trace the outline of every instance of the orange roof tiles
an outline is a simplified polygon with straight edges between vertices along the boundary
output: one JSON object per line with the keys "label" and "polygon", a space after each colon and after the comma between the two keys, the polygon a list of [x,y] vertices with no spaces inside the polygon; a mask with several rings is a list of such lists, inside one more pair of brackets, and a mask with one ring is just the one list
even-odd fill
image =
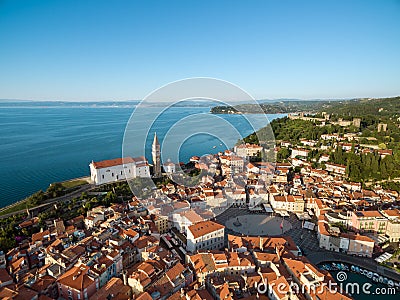
{"label": "orange roof tiles", "polygon": [[208,220],[206,221],[200,222],[192,225],[188,227],[188,228],[194,237],[195,238],[197,238],[218,230],[224,229],[226,227],[218,223]]}
{"label": "orange roof tiles", "polygon": [[81,266],[75,266],[60,276],[57,280],[60,284],[67,286],[79,291],[83,291],[86,287],[87,288],[95,282],[88,274],[89,267],[84,265],[79,265]]}
{"label": "orange roof tiles", "polygon": [[183,265],[179,262],[178,262],[170,269],[166,272],[166,274],[172,282],[173,281],[185,270],[185,269]]}
{"label": "orange roof tiles", "polygon": [[124,158],[119,158],[107,160],[100,161],[98,162],[94,162],[92,163],[94,167],[94,168],[99,169],[104,168],[121,165],[129,163],[133,163],[136,161],[131,157],[128,157]]}
{"label": "orange roof tiles", "polygon": [[34,242],[39,241],[43,240],[44,236],[49,235],[50,235],[50,231],[48,230],[44,230],[46,231],[36,233],[32,235],[32,243],[36,243]]}

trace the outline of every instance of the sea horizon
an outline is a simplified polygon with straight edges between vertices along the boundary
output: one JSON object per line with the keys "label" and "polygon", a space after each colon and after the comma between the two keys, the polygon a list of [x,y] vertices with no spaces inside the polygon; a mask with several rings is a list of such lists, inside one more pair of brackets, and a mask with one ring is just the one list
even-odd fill
{"label": "sea horizon", "polygon": [[[3,121],[0,128],[0,136],[3,142],[0,152],[3,162],[0,174],[3,178],[2,188],[0,192],[1,208],[24,199],[39,190],[45,190],[51,183],[64,181],[90,175],[89,164],[92,160],[97,161],[115,158],[122,156],[122,144],[125,127],[135,107],[93,106],[82,107],[68,106],[62,107],[10,107],[0,106],[0,117]],[[225,149],[218,140],[209,136],[203,136],[199,135],[187,141],[180,151],[179,155],[180,161],[187,162],[191,156],[215,153]],[[211,106],[189,107],[174,107],[170,114],[160,119],[160,123],[149,131],[148,137],[153,137],[154,131],[162,139],[168,128],[177,120],[194,113],[209,113]],[[220,115],[225,119],[238,124],[242,135],[246,136],[254,131],[245,124],[241,115]],[[257,130],[265,125],[265,118],[254,115],[245,115],[253,120]],[[151,139],[147,139],[146,144],[146,157],[151,163],[151,156],[149,152]],[[286,114],[266,115],[270,121],[276,118],[285,116]],[[232,148],[237,141],[228,139],[227,147]],[[132,156],[141,151],[133,150]],[[205,128],[210,129],[209,124],[203,124]]]}

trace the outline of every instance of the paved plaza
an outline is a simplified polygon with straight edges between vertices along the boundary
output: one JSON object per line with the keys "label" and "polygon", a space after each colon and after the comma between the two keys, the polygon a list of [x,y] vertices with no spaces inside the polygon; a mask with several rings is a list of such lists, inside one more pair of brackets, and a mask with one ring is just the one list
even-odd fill
{"label": "paved plaza", "polygon": [[[280,235],[285,232],[291,229],[292,227],[291,223],[286,219],[282,220],[281,217],[269,216],[262,214],[245,214],[247,215],[235,216],[226,221],[225,226],[231,230],[244,234],[249,235],[266,235],[273,236]],[[283,220],[283,229],[280,228]]]}
{"label": "paved plaza", "polygon": [[[277,236],[282,235],[282,231],[280,227],[282,220],[281,216],[272,216],[265,213],[251,213],[248,209],[240,208],[230,208],[215,218],[220,224],[224,224],[226,227],[225,233],[230,234],[242,234],[256,236]],[[318,244],[316,233],[317,232],[302,228],[302,222],[294,214],[290,214],[290,217],[285,217],[283,227],[284,235],[290,236],[306,255],[321,251]],[[234,223],[238,223],[235,226]]]}
{"label": "paved plaza", "polygon": [[288,220],[292,223],[292,228],[284,234],[291,236],[294,241],[296,245],[300,247],[305,255],[308,255],[312,253],[320,251],[317,238],[317,234],[315,231],[311,231],[302,227],[302,221],[298,220],[294,214],[291,214]]}

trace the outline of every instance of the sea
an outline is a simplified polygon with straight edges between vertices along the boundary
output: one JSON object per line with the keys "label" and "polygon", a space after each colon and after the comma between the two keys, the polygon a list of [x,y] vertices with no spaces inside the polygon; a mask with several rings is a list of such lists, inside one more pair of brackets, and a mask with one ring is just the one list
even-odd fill
{"label": "sea", "polygon": [[[121,157],[125,129],[137,106],[129,104],[107,103],[25,102],[0,101],[0,202],[0,206],[6,206],[24,198],[39,190],[44,190],[52,183],[90,175],[89,165],[92,160],[97,161]],[[173,157],[172,161],[187,162],[191,156],[214,153],[234,146],[237,141],[237,135],[228,133],[219,122],[209,121],[208,117],[211,106],[194,106],[170,107],[167,112],[159,116],[148,130],[145,143],[145,154],[151,163],[151,145],[155,131],[161,142],[172,126],[182,120],[186,121],[185,126],[175,126],[175,135],[185,135],[186,131],[191,132],[190,136],[182,142],[179,149],[168,149],[171,153],[163,154],[163,157]],[[265,126],[274,119],[285,116],[285,114],[253,115],[217,115],[223,120],[229,122],[243,137]],[[157,107],[146,107],[141,110],[139,115],[133,115],[132,119],[149,117]],[[128,154],[137,157],[143,153],[133,145]],[[194,115],[200,115],[205,121],[200,123],[198,119],[187,118]],[[130,132],[129,140],[135,141],[135,132]],[[137,146],[144,143],[137,137]],[[143,136],[142,131],[138,136]]]}
{"label": "sea", "polygon": [[[394,300],[399,299],[400,291],[390,288],[386,285],[380,283],[376,283],[370,279],[365,276],[361,275],[357,273],[350,272],[346,272],[346,280],[341,282],[336,280],[339,288],[341,288],[349,293],[353,299],[358,300],[384,300],[382,299],[390,300]],[[335,279],[337,275],[338,271],[329,271]],[[332,287],[335,289],[337,287]]]}

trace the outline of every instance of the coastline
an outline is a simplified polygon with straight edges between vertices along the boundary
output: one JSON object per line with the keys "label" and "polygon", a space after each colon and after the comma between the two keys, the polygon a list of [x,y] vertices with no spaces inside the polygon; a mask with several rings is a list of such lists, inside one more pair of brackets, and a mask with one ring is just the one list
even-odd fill
{"label": "coastline", "polygon": [[[27,203],[28,203],[30,197],[40,191],[36,191],[36,192],[26,197],[25,198],[11,204],[1,207],[0,208],[0,217],[3,218],[7,215],[11,214],[15,214],[19,211],[27,210],[32,208],[33,207],[28,207]],[[74,178],[59,182],[51,183],[54,184],[60,184],[64,185],[70,183],[76,182],[85,181],[89,184],[90,184],[90,178],[89,176],[86,176],[82,177]],[[72,193],[74,192],[73,188],[81,186],[82,185],[73,185],[68,188],[72,189],[71,192]],[[48,200],[52,200],[54,199],[50,199]],[[25,203],[25,207],[23,207],[24,205]]]}
{"label": "coastline", "polygon": [[[130,108],[98,108],[94,107],[74,108],[64,107],[59,109],[53,108],[41,108],[40,119],[36,110],[20,108],[11,108],[0,111],[0,117],[3,121],[4,135],[3,145],[0,150],[0,154],[4,160],[0,174],[3,178],[2,187],[0,194],[1,206],[5,207],[21,201],[37,191],[46,189],[50,183],[58,182],[89,175],[89,170],[88,166],[91,160],[99,161],[121,156],[121,147],[126,126],[132,112]],[[210,107],[177,107],[162,116],[154,128],[161,138],[176,121],[190,114],[209,113]],[[180,154],[182,161],[186,161],[191,155],[201,155],[209,152],[215,144],[214,140],[210,141],[200,135],[196,140],[191,140]],[[260,127],[254,126],[256,130],[264,126],[257,115],[244,116],[234,115],[222,117],[233,123],[239,122],[242,136],[248,136],[252,131],[243,119],[248,118],[254,119]],[[192,124],[199,127],[199,131],[220,130],[206,124]],[[141,149],[133,145],[131,154],[140,153]],[[233,146],[236,141],[227,139],[227,146]],[[283,115],[268,116],[269,121]],[[8,170],[13,170],[13,175],[9,177]],[[154,108],[148,107],[150,113]],[[145,157],[150,157],[148,152]]]}

